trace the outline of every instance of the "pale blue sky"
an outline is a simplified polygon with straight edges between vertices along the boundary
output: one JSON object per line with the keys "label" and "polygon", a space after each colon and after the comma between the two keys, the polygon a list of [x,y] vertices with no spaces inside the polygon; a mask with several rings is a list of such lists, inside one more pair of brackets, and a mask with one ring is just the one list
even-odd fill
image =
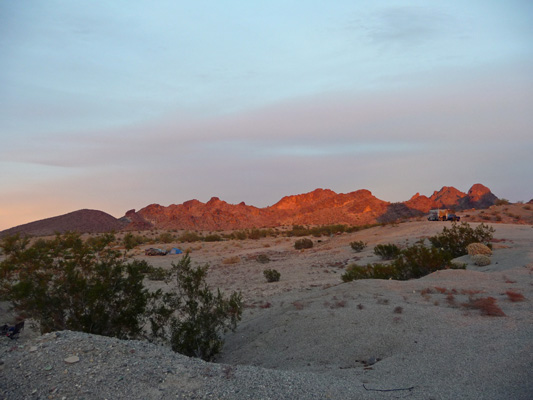
{"label": "pale blue sky", "polygon": [[205,202],[213,195],[234,204],[241,201],[261,207],[275,203],[284,195],[302,193],[321,187],[344,193],[363,188],[388,201],[406,200],[417,191],[427,195],[447,184],[464,191],[477,181],[488,186],[500,197],[529,201],[533,196],[533,2],[527,1],[247,1],[0,1],[0,229],[82,208],[97,208],[119,217],[131,208],[140,208],[151,203],[167,205],[195,198]]}

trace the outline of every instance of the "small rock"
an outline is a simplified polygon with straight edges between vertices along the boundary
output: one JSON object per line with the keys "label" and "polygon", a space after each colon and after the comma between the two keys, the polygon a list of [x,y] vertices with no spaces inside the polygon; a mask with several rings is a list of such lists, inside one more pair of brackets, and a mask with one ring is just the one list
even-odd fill
{"label": "small rock", "polygon": [[30,353],[37,351],[38,347],[37,349],[37,346],[31,346],[29,350],[29,352],[32,352]]}
{"label": "small rock", "polygon": [[71,364],[79,362],[80,360],[78,356],[71,356],[64,359],[64,360],[67,364]]}

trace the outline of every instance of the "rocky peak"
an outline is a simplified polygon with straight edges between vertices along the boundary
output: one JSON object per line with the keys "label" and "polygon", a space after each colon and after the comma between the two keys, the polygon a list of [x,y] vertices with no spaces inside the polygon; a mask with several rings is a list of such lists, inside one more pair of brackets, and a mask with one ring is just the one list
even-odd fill
{"label": "rocky peak", "polygon": [[468,192],[468,194],[460,201],[460,205],[462,209],[473,208],[487,208],[495,204],[498,199],[490,190],[490,189],[479,183],[473,185]]}

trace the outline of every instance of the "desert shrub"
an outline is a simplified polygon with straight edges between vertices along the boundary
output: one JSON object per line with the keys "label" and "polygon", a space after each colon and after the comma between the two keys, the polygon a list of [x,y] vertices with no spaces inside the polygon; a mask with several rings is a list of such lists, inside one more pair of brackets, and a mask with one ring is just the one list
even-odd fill
{"label": "desert shrub", "polygon": [[398,273],[395,266],[391,264],[369,264],[365,266],[360,266],[356,264],[350,264],[347,268],[345,273],[341,275],[341,279],[345,282],[362,279],[398,279]]}
{"label": "desert shrub", "polygon": [[270,233],[268,230],[252,229],[247,234],[247,236],[249,239],[256,240],[263,238],[264,238],[270,235]]}
{"label": "desert shrub", "polygon": [[[160,268],[154,268],[144,261],[130,261],[117,251],[113,251],[109,246],[114,240],[114,235],[100,235],[101,240],[83,241],[78,233],[68,233],[49,240],[40,239],[30,246],[28,240],[19,236],[5,237],[0,240],[0,245],[7,257],[0,264],[0,298],[11,302],[15,310],[21,315],[36,321],[42,333],[65,329],[121,338],[125,339],[147,337],[151,340],[160,339],[169,342],[174,350],[184,354],[210,360],[219,352],[223,344],[221,334],[229,329],[234,329],[242,314],[242,301],[240,293],[234,292],[227,298],[210,290],[205,282],[208,266],[192,268],[188,254],[167,273]],[[164,293],[160,290],[151,293],[143,284],[145,275],[153,273],[168,278],[175,278],[177,289]],[[150,325],[150,330],[145,329],[146,324]]]}
{"label": "desert shrub", "polygon": [[298,225],[293,225],[292,229],[286,232],[286,236],[297,236],[295,237],[309,236],[311,235],[315,237],[327,236],[335,234],[342,233],[346,232],[349,228],[346,225],[339,224],[335,225],[331,225],[317,226],[311,228]]}
{"label": "desert shrub", "polygon": [[238,256],[231,256],[233,257],[229,257],[222,260],[222,263],[226,265],[235,264],[239,263],[240,261],[240,257]]}
{"label": "desert shrub", "polygon": [[278,282],[280,279],[281,274],[276,270],[274,269],[267,269],[263,271],[263,273],[268,283],[269,282]]}
{"label": "desert shrub", "polygon": [[484,244],[490,248],[490,240],[493,238],[494,228],[488,226],[482,223],[473,229],[468,223],[464,222],[460,224],[453,223],[451,228],[444,227],[441,233],[429,238],[432,245],[449,253],[454,258],[467,254],[467,246],[472,243],[480,243]]}
{"label": "desert shrub", "polygon": [[216,234],[209,234],[211,235],[206,235],[204,239],[205,242],[215,242],[222,241],[222,237],[220,235]]}
{"label": "desert shrub", "polygon": [[299,239],[295,242],[294,246],[296,250],[312,248],[313,247],[313,243],[311,239],[305,238],[301,239]]}
{"label": "desert shrub", "polygon": [[175,236],[172,233],[168,232],[164,232],[159,235],[158,240],[161,243],[167,243],[167,244],[172,242],[175,240]]}
{"label": "desert shrub", "polygon": [[241,318],[243,305],[241,293],[234,292],[228,297],[224,297],[218,289],[215,294],[206,283],[208,265],[192,267],[190,258],[187,253],[177,264],[172,264],[172,273],[176,280],[178,289],[172,301],[166,303],[176,307],[175,311],[170,318],[170,342],[173,350],[184,355],[201,358],[207,361],[211,360],[221,351],[223,344],[222,334],[230,330],[234,331]]}
{"label": "desert shrub", "polygon": [[369,264],[365,266],[360,266],[353,264],[347,267],[346,272],[340,278],[345,282],[360,279],[386,279],[405,280],[417,278],[427,275],[438,270],[450,268],[455,269],[464,269],[464,265],[457,266],[452,264],[450,255],[440,250],[433,247],[429,248],[425,246],[423,242],[419,242],[414,245],[402,250],[395,260],[389,264]]}
{"label": "desert shrub", "polygon": [[125,249],[130,250],[134,248],[139,245],[143,244],[149,240],[145,237],[140,235],[134,235],[133,233],[129,232],[124,235],[123,240],[123,245],[127,248]]}
{"label": "desert shrub", "polygon": [[0,265],[1,297],[10,301],[17,312],[36,321],[41,333],[66,329],[122,338],[138,337],[142,330],[143,320],[151,294],[143,285],[144,275],[142,271],[147,270],[147,263],[142,261],[126,261],[120,252],[110,250],[108,246],[114,241],[114,236],[108,234],[100,236],[98,240],[82,241],[80,234],[68,233],[49,240],[39,240],[29,247],[27,241],[19,237],[5,238],[0,243],[7,257]]}
{"label": "desert shrub", "polygon": [[467,251],[467,253],[471,256],[473,256],[477,254],[487,255],[488,256],[492,255],[492,250],[487,246],[481,243],[471,243],[466,247]]}
{"label": "desert shrub", "polygon": [[256,260],[260,263],[265,264],[270,262],[270,258],[265,254],[259,254],[256,258]]}
{"label": "desert shrub", "polygon": [[394,244],[379,244],[374,247],[374,253],[379,256],[384,260],[390,260],[396,258],[400,253],[400,248]]}
{"label": "desert shrub", "polygon": [[248,236],[247,235],[246,231],[235,231],[228,235],[229,240],[230,239],[243,240],[246,240]]}
{"label": "desert shrub", "polygon": [[160,267],[151,267],[146,273],[147,280],[148,279],[152,281],[162,281],[167,280],[170,274],[170,272]]}
{"label": "desert shrub", "polygon": [[510,201],[504,198],[500,198],[502,199],[498,199],[495,201],[495,205],[499,206],[504,205],[509,205],[510,203]]}
{"label": "desert shrub", "polygon": [[418,278],[427,275],[436,271],[449,268],[455,269],[462,268],[451,263],[451,256],[447,253],[440,250],[434,247],[427,248],[422,241],[415,244],[404,249],[398,257],[393,263],[394,264],[398,274],[396,279],[405,280]]}
{"label": "desert shrub", "polygon": [[203,237],[200,235],[194,232],[185,231],[178,239],[180,242],[195,242],[203,240]]}
{"label": "desert shrub", "polygon": [[351,248],[356,252],[361,252],[365,247],[366,249],[367,245],[365,242],[361,241],[355,241],[350,243]]}
{"label": "desert shrub", "polygon": [[480,266],[486,266],[491,264],[491,260],[488,256],[481,254],[477,254],[471,257],[475,265]]}

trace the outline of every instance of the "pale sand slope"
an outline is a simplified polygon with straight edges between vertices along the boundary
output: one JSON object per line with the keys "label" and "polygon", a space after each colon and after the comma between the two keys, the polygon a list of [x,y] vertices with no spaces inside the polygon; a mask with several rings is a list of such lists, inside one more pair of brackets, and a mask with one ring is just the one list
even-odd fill
{"label": "pale sand slope", "polygon": [[[228,291],[240,289],[248,306],[236,332],[226,335],[226,345],[219,361],[233,366],[206,364],[150,347],[99,339],[91,343],[90,337],[65,335],[56,340],[38,339],[19,342],[27,347],[14,351],[3,347],[1,372],[6,398],[31,394],[34,387],[60,387],[53,397],[62,394],[88,398],[148,398],[307,399],[400,398],[423,399],[527,399],[533,398],[533,230],[531,226],[495,225],[495,238],[507,240],[496,244],[492,265],[481,268],[468,264],[468,270],[441,271],[418,280],[403,282],[371,280],[341,283],[342,266],[358,259],[360,264],[379,261],[371,252],[376,243],[411,243],[441,231],[445,223],[421,221],[379,228],[317,240],[313,249],[298,252],[293,249],[295,239],[273,238],[241,242],[206,243],[191,252],[194,263],[210,262],[209,283]],[[82,360],[70,368],[76,373],[76,385],[90,388],[83,395],[65,381],[69,375],[55,368],[54,353],[61,362],[67,351],[85,346],[93,350],[81,352]],[[489,317],[461,306],[475,290],[475,298],[493,296],[506,317]],[[281,282],[267,284],[261,271],[266,268],[274,268],[281,272]],[[355,254],[348,244],[355,240],[365,240],[369,245],[363,253]],[[149,258],[150,262],[167,267],[180,256]],[[523,294],[527,300],[512,303],[505,293],[508,289]],[[266,253],[274,261],[260,265],[253,257]],[[239,263],[227,265],[222,261],[233,256],[241,257]],[[44,374],[40,366],[49,363],[54,367],[51,373]],[[39,345],[36,353],[27,353],[31,343]],[[379,392],[366,389],[410,389],[386,392]],[[88,356],[102,364],[83,363]],[[115,368],[124,380],[109,375]],[[100,374],[96,382],[91,381],[95,368]],[[35,392],[45,399],[48,390]],[[49,346],[42,349],[39,340]],[[128,346],[136,346],[133,353]],[[270,307],[260,308],[268,302]],[[469,262],[468,256],[460,259]]]}

